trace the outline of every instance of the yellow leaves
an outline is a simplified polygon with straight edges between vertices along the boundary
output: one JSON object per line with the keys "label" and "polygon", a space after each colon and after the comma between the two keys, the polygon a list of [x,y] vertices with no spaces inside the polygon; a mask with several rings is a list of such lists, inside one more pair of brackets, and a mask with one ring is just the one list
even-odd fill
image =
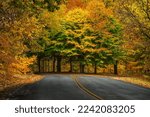
{"label": "yellow leaves", "polygon": [[33,16],[34,17],[30,17],[26,16],[27,17],[24,17],[18,20],[14,21],[14,24],[12,25],[12,29],[11,29],[13,33],[18,35],[19,36],[21,37],[19,38],[23,38],[32,39],[33,37],[35,38],[36,36],[37,38],[40,33],[41,31],[42,33],[42,27],[43,29],[42,25],[40,25],[38,24],[38,20]]}
{"label": "yellow leaves", "polygon": [[138,71],[144,68],[143,67],[142,65],[139,65],[139,62],[136,62],[132,61],[128,63],[126,67],[128,67],[125,69],[132,71]]}
{"label": "yellow leaves", "polygon": [[[24,57],[17,57],[23,55],[28,51],[36,52],[40,50],[38,50],[41,46],[38,38],[44,38],[42,37],[45,33],[44,26],[47,26],[48,23],[46,24],[41,21],[40,13],[43,11],[43,19],[50,19],[52,15],[48,11],[44,9],[40,9],[39,11],[35,12],[35,7],[38,7],[39,5],[34,6],[30,6],[33,2],[30,1],[32,0],[22,0],[24,1],[18,0],[20,1],[12,0],[17,3],[12,4],[8,4],[13,1],[11,0],[1,0],[0,3],[0,13],[0,41],[0,52],[1,50],[0,59],[0,63],[2,63],[3,68],[0,68],[0,71],[5,71],[6,75],[11,73],[11,69],[13,73],[14,72],[17,72],[24,73],[30,70],[29,69],[28,67],[34,60],[30,58]],[[41,3],[44,0],[40,0]],[[43,39],[43,44],[45,40]],[[19,7],[18,3],[19,4],[21,5]],[[0,72],[1,75],[3,73],[1,72]]]}
{"label": "yellow leaves", "polygon": [[87,11],[89,11],[88,16],[88,20],[91,24],[93,29],[96,31],[106,32],[106,29],[107,31],[108,33],[108,28],[107,30],[106,28],[108,23],[110,22],[109,19],[111,17],[113,17],[113,13],[111,9],[110,8],[106,8],[106,7],[103,1],[101,0],[93,0],[89,2],[86,8]]}
{"label": "yellow leaves", "polygon": [[65,31],[66,36],[67,35],[74,36],[74,38],[79,38],[83,33],[82,34],[81,30],[69,30]]}
{"label": "yellow leaves", "polygon": [[36,61],[36,57],[34,56],[29,58],[27,57],[18,57],[20,56],[16,57],[16,61],[18,62],[12,63],[10,68],[11,68],[13,73],[20,74],[21,73],[22,74],[26,74],[26,73],[31,71],[32,70],[28,67]]}
{"label": "yellow leaves", "polygon": [[43,11],[40,15],[40,21],[44,26],[48,26],[49,27],[50,26],[52,22],[51,23],[51,19],[55,19],[52,17],[54,17],[52,13],[51,13],[47,10],[43,10]]}
{"label": "yellow leaves", "polygon": [[[81,8],[77,7],[68,11],[63,19],[62,23],[64,27],[64,32],[66,36],[67,44],[69,46],[72,48],[73,48],[78,51],[79,55],[81,53],[89,54],[89,53],[93,54],[94,53],[98,57],[100,53],[107,53],[110,57],[112,54],[114,54],[107,49],[112,47],[110,47],[105,48],[106,47],[105,44],[107,45],[107,39],[110,39],[114,45],[115,45],[118,38],[114,41],[113,38],[114,36],[110,31],[108,24],[114,28],[117,26],[110,21],[112,13],[111,9],[106,8],[102,0],[98,1],[99,0],[92,0],[91,2],[87,2],[87,7],[85,8]],[[103,46],[104,40],[105,42],[104,47]],[[108,41],[108,46],[112,45],[111,44],[110,45]]]}
{"label": "yellow leaves", "polygon": [[83,44],[85,47],[96,47],[96,45],[90,42],[86,41],[84,41]]}
{"label": "yellow leaves", "polygon": [[113,14],[111,10],[111,9],[106,8],[103,1],[101,0],[93,0],[88,3],[90,4],[88,4],[86,9],[89,11],[90,11],[89,17],[91,17],[91,21],[93,17],[93,20],[97,21],[97,20],[105,18],[103,17],[111,16]]}
{"label": "yellow leaves", "polygon": [[129,65],[131,66],[135,66],[139,63],[137,62],[130,62]]}
{"label": "yellow leaves", "polygon": [[134,84],[148,88],[150,88],[150,84],[149,77],[147,78],[139,76],[140,77],[123,77],[115,78],[113,79],[120,80],[126,82],[133,83]]}
{"label": "yellow leaves", "polygon": [[93,53],[97,53],[98,54],[109,49],[105,48],[100,48],[96,49],[91,47],[87,48],[89,47],[84,47],[82,50],[82,52],[87,53],[87,52],[92,54]]}
{"label": "yellow leaves", "polygon": [[99,47],[98,52],[109,50],[106,48],[100,48]]}
{"label": "yellow leaves", "polygon": [[82,51],[85,53],[94,53],[95,51],[95,49],[89,48],[84,48]]}
{"label": "yellow leaves", "polygon": [[[64,17],[64,16],[66,13],[66,6],[64,5],[62,5],[58,8],[60,9],[54,12],[50,12],[47,10],[43,10],[39,17],[39,19],[42,25],[43,23],[44,27],[51,29],[51,35],[55,35],[57,33],[62,31],[62,28],[63,30],[61,23],[63,22],[61,22]],[[49,37],[49,34],[48,35]]]}
{"label": "yellow leaves", "polygon": [[87,14],[89,13],[85,10],[80,9],[82,8],[77,8],[73,10],[68,12],[68,13],[65,18],[66,22],[80,23],[84,23],[87,19]]}
{"label": "yellow leaves", "polygon": [[49,19],[51,15],[49,11],[48,10],[44,10],[42,14],[41,13],[42,18],[46,20],[47,19]]}
{"label": "yellow leaves", "polygon": [[0,63],[0,76],[3,75],[5,75],[5,72],[4,67],[2,63]]}
{"label": "yellow leaves", "polygon": [[73,45],[75,45],[73,46],[77,49],[81,49],[81,51],[84,47],[84,46],[75,41],[69,41],[68,39],[67,43]]}

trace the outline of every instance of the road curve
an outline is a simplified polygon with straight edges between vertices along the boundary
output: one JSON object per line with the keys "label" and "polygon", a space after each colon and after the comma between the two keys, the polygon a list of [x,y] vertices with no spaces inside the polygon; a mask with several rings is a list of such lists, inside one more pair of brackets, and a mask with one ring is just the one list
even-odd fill
{"label": "road curve", "polygon": [[150,100],[150,89],[148,88],[144,88],[133,84],[122,82],[124,81],[120,81],[108,78],[103,78],[91,76],[78,76],[78,81],[86,88],[95,94],[103,99],[108,100]]}
{"label": "road curve", "polygon": [[[150,99],[150,89],[127,83],[107,78],[98,78],[93,76],[77,75],[66,75],[50,74],[52,75],[47,75],[44,79],[36,83],[29,85],[27,85],[21,88],[14,93],[9,99],[16,100],[91,100],[95,99],[114,100],[146,100]],[[94,98],[97,97],[99,98]]]}
{"label": "road curve", "polygon": [[36,83],[29,85],[27,85],[21,88],[16,92],[14,93],[12,97],[8,98],[10,99],[21,100],[89,100],[93,99],[93,98],[82,91],[76,84],[72,79],[73,78],[69,75],[59,75],[55,74],[57,75],[48,75],[42,80]]}

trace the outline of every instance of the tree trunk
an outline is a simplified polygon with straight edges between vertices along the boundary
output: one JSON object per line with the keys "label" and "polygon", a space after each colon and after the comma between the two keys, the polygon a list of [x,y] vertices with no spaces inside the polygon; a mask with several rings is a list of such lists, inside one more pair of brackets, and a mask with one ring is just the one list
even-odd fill
{"label": "tree trunk", "polygon": [[41,61],[43,62],[43,74],[45,71],[45,60]]}
{"label": "tree trunk", "polygon": [[95,61],[94,68],[94,73],[97,74],[97,65]]}
{"label": "tree trunk", "polygon": [[55,72],[55,65],[56,59],[54,55],[53,64],[53,72]]}
{"label": "tree trunk", "polygon": [[50,72],[50,60],[48,58],[48,72]]}
{"label": "tree trunk", "polygon": [[57,72],[61,72],[61,56],[57,56]]}
{"label": "tree trunk", "polygon": [[114,74],[117,75],[118,75],[118,61],[115,61],[114,68]]}
{"label": "tree trunk", "polygon": [[69,61],[70,61],[70,71],[68,72],[72,72],[73,70],[72,61],[71,57]]}
{"label": "tree trunk", "polygon": [[84,59],[84,55],[80,55],[82,56],[79,56],[80,64],[80,73],[84,73],[85,64],[83,63]]}
{"label": "tree trunk", "polygon": [[41,70],[40,59],[39,57],[38,59],[38,71],[40,74]]}
{"label": "tree trunk", "polygon": [[80,63],[80,73],[84,73],[84,69],[85,65],[82,63]]}

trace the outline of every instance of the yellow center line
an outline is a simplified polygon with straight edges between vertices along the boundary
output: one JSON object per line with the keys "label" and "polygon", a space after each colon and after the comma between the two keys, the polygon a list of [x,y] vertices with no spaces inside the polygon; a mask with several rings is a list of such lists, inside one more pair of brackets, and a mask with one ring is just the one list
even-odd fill
{"label": "yellow center line", "polygon": [[88,89],[82,84],[77,80],[77,76],[73,75],[72,79],[73,79],[77,86],[87,94],[94,98],[95,99],[99,100],[103,100],[103,98],[99,96],[92,92]]}

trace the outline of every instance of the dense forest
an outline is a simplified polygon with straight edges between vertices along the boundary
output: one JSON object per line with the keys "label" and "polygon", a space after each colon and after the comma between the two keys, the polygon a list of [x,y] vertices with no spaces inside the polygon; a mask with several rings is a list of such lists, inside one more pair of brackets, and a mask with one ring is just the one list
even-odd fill
{"label": "dense forest", "polygon": [[90,73],[111,73],[123,75],[132,74],[150,74],[150,1],[148,0],[0,0],[0,78],[10,78],[16,74],[24,74],[38,72],[67,72]]}

